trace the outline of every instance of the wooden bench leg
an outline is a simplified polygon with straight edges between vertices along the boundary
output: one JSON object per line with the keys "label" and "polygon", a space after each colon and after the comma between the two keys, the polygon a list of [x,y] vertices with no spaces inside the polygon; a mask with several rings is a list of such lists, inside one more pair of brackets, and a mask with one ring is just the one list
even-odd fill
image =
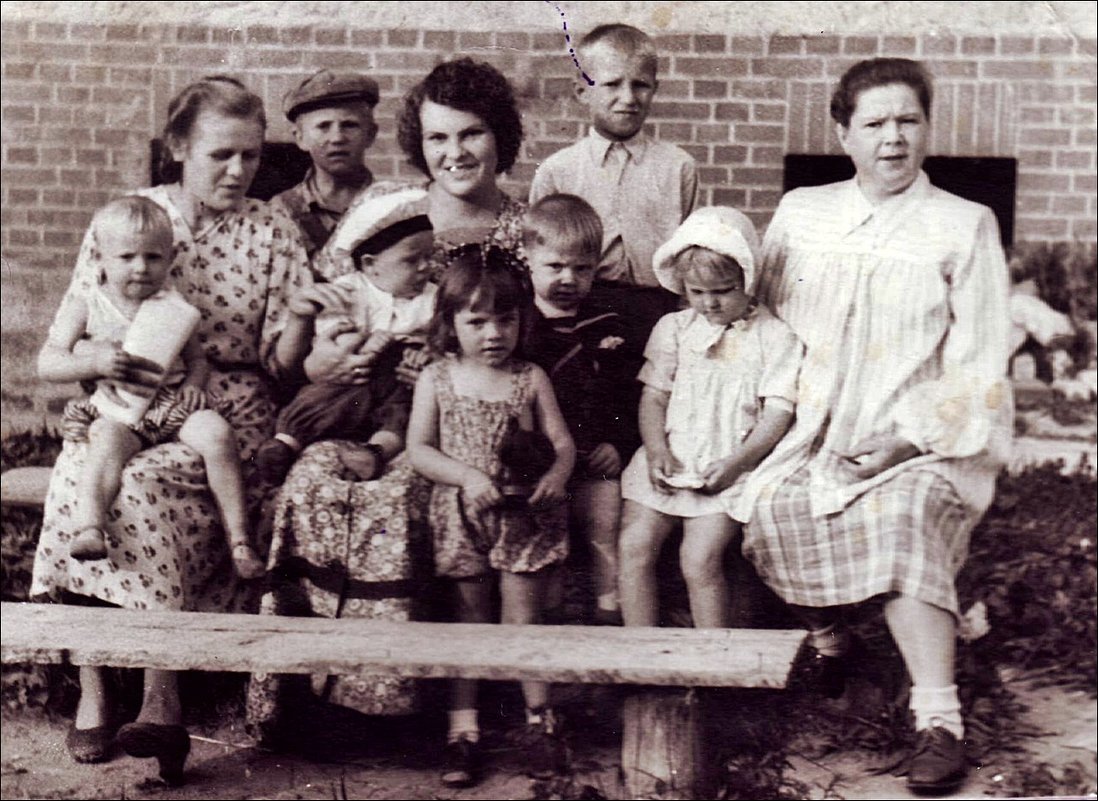
{"label": "wooden bench leg", "polygon": [[714,775],[704,733],[704,712],[702,700],[696,690],[676,688],[644,688],[626,698],[623,713],[622,767],[627,797],[631,799],[702,799],[715,797]]}

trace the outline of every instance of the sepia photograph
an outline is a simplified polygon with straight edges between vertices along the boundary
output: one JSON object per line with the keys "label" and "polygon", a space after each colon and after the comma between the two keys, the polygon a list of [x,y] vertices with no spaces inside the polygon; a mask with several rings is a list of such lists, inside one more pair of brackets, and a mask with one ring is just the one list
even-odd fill
{"label": "sepia photograph", "polygon": [[2,97],[0,468],[2,710],[0,796],[13,799],[732,799],[1098,798],[1098,7],[1069,1],[451,2],[7,0],[0,2]]}

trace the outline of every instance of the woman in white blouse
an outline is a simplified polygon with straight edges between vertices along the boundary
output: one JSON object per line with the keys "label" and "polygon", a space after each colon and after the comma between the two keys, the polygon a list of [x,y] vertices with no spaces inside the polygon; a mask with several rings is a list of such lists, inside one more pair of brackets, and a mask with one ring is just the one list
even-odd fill
{"label": "woman in white blouse", "polygon": [[803,339],[807,350],[799,383],[795,426],[768,461],[753,473],[747,494],[730,512],[748,523],[744,548],[767,584],[802,613],[812,632],[799,665],[799,676],[832,697],[842,694],[848,637],[841,628],[839,607],[883,596],[886,621],[910,672],[917,739],[907,781],[914,792],[948,792],[964,779],[963,726],[954,678],[954,653],[958,603],[953,580],[967,554],[969,533],[987,507],[1010,441],[1011,397],[1005,378],[1009,332],[1008,273],[992,211],[933,187],[921,169],[929,139],[932,86],[921,64],[903,59],[876,59],[855,64],[842,78],[830,105],[839,140],[857,169],[854,180],[789,192],[782,200],[765,238],[759,297]]}

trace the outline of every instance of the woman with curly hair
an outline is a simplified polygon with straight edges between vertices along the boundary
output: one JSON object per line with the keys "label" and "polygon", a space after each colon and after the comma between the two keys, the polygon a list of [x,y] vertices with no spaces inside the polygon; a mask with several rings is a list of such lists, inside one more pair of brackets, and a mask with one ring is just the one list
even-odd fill
{"label": "woman with curly hair", "polygon": [[[367,442],[333,440],[318,442],[302,450],[275,503],[270,564],[272,583],[261,604],[261,613],[402,619],[413,619],[419,578],[428,569],[426,517],[431,485],[413,472],[402,454],[403,437],[380,431]],[[497,185],[498,176],[513,166],[519,151],[523,129],[513,92],[504,75],[487,63],[464,58],[441,63],[406,95],[399,119],[398,141],[411,163],[427,176],[428,214],[436,239],[431,271],[436,280],[445,268],[448,252],[466,243],[491,243],[516,254],[520,247],[525,206],[507,196]],[[268,745],[278,745],[281,736],[315,720],[311,697],[294,677],[255,676],[249,690],[248,719],[253,732]],[[323,678],[321,698],[368,714],[407,714],[417,709],[413,683],[389,677],[342,676]],[[406,188],[408,183],[386,182],[372,184],[354,200],[324,248],[314,257],[314,271],[328,281],[354,271],[353,244],[361,241],[369,199]],[[315,340],[305,368],[310,380],[354,384],[369,380],[368,356],[357,353],[360,347],[337,328]],[[402,370],[411,384],[422,360]]]}

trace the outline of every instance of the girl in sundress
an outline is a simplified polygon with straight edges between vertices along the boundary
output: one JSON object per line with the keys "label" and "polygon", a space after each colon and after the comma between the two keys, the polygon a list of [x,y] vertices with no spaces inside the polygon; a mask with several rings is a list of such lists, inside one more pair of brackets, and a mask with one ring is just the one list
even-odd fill
{"label": "girl in sundress", "polygon": [[640,409],[641,446],[622,475],[623,511],[620,586],[624,623],[631,626],[655,626],[660,622],[656,574],[661,546],[681,519],[684,532],[679,556],[696,627],[730,626],[730,589],[724,571],[724,552],[740,534],[740,526],[727,511],[752,469],[769,453],[791,424],[802,347],[791,329],[754,302],[751,295],[758,239],[751,222],[737,210],[712,207],[695,211],[654,255],[654,270],[662,286],[686,298],[690,308],[663,316],[651,334],[639,378],[644,385]]}
{"label": "girl in sundress", "polygon": [[[547,567],[563,562],[568,552],[565,488],[574,464],[574,446],[545,372],[522,358],[521,343],[530,318],[532,297],[522,265],[502,249],[474,245],[459,250],[441,279],[429,338],[431,347],[444,357],[425,369],[417,383],[407,440],[412,467],[435,482],[428,515],[434,538],[436,573],[452,581],[456,589],[455,619],[461,622],[489,622],[494,584],[498,581],[504,623],[531,624],[539,622]],[[443,784],[466,787],[476,781],[478,732],[475,681],[459,680],[453,682]],[[528,769],[532,775],[550,775],[563,767],[564,751],[549,702],[549,685],[524,681],[529,740]],[[553,463],[534,482],[528,498],[504,497],[509,482],[503,455],[516,431],[540,431],[552,445]]]}

